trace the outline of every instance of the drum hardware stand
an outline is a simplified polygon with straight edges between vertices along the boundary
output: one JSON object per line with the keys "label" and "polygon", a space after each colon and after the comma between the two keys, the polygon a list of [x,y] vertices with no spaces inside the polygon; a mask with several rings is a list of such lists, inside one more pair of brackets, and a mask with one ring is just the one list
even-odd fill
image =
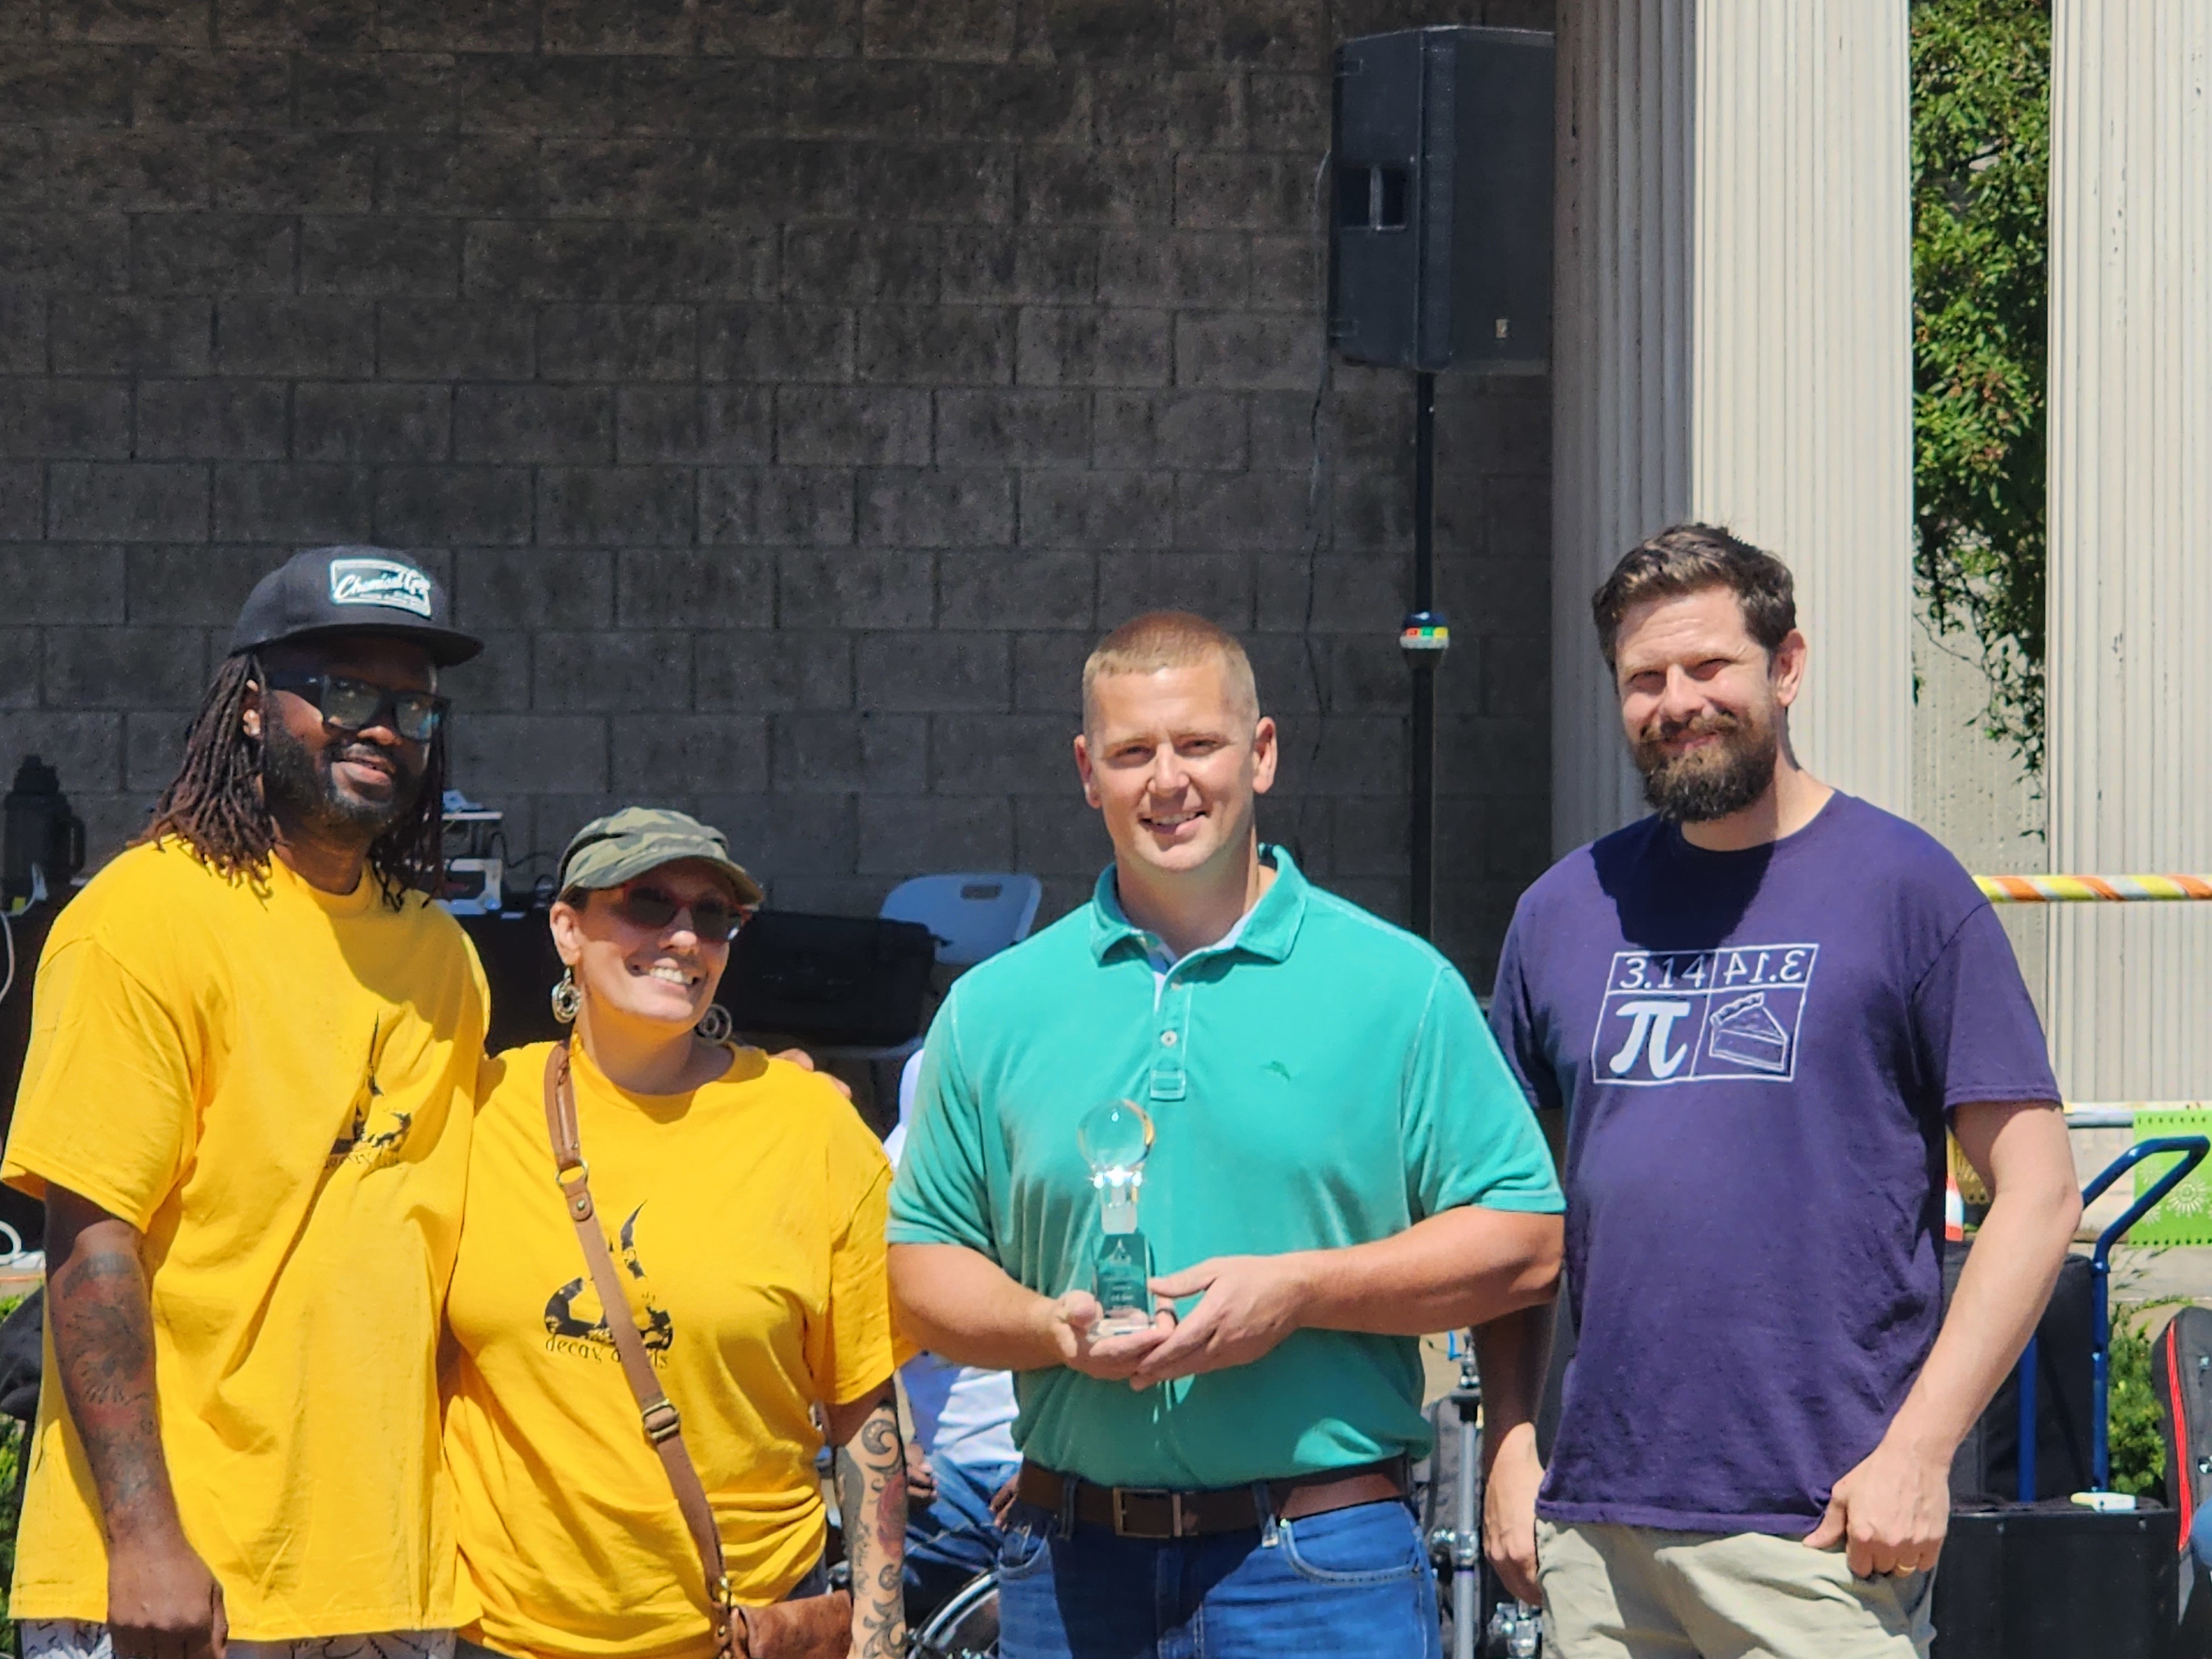
{"label": "drum hardware stand", "polygon": [[[1461,1364],[1457,1383],[1447,1398],[1458,1420],[1458,1446],[1453,1526],[1434,1529],[1429,1540],[1432,1559],[1449,1562],[1452,1578],[1453,1659],[1476,1659],[1481,1588],[1481,1384],[1469,1335],[1455,1331],[1449,1340]],[[1504,1659],[1534,1659],[1540,1649],[1540,1622],[1537,1610],[1516,1600],[1499,1602],[1481,1637],[1480,1653]]]}

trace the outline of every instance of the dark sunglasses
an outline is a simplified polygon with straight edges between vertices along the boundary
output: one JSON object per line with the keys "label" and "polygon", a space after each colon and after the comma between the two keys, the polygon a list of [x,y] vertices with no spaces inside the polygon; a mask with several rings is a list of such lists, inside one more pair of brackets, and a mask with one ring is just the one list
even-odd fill
{"label": "dark sunglasses", "polygon": [[613,909],[623,920],[642,929],[655,932],[666,929],[680,914],[689,910],[693,932],[703,940],[726,941],[734,938],[744,919],[743,914],[726,899],[710,893],[687,902],[653,886],[631,885],[611,896]]}
{"label": "dark sunglasses", "polygon": [[299,696],[319,710],[325,724],[351,734],[383,723],[409,742],[426,743],[436,733],[449,707],[448,699],[432,693],[392,690],[344,678],[325,674],[269,675],[269,685]]}

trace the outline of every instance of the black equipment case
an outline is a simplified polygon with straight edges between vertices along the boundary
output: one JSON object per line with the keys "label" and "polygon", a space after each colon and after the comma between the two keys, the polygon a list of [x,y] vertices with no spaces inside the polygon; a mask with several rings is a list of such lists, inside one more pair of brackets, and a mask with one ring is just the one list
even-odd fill
{"label": "black equipment case", "polygon": [[1936,1579],[1936,1652],[1945,1659],[2179,1659],[2174,1644],[2176,1516],[2172,1510],[2152,1506],[2130,1512],[2100,1513],[2061,1499],[1953,1511]]}
{"label": "black equipment case", "polygon": [[2167,1490],[2185,1537],[2199,1508],[2212,1498],[2212,1309],[2190,1305],[2180,1310],[2160,1333],[2152,1346],[2152,1382],[2160,1403],[2166,1448]]}
{"label": "black equipment case", "polygon": [[[2035,1499],[2063,1498],[2092,1485],[2092,1352],[2094,1345],[2093,1275],[2088,1255],[2069,1254],[2035,1337],[2037,1454],[2033,1462]],[[2020,1432],[2020,1378],[2016,1370],[2008,1377],[1958,1449],[1950,1479],[1954,1506],[1963,1509],[2017,1500]],[[1947,1308],[1967,1252],[1954,1243],[1946,1251],[1945,1298]]]}
{"label": "black equipment case", "polygon": [[770,1033],[824,1045],[884,1048],[903,1043],[921,1032],[923,1002],[935,960],[935,938],[926,926],[913,922],[762,909],[744,925],[732,946],[719,1000],[727,1008],[738,1031],[750,1035]]}
{"label": "black equipment case", "polygon": [[2177,1565],[2183,1615],[2177,1659],[2212,1656],[2212,1574],[2191,1549],[2192,1527],[2212,1497],[2212,1310],[2192,1306],[2182,1308],[2155,1339],[2151,1352],[2152,1382],[2160,1403],[2166,1458],[2166,1496],[2178,1517]]}

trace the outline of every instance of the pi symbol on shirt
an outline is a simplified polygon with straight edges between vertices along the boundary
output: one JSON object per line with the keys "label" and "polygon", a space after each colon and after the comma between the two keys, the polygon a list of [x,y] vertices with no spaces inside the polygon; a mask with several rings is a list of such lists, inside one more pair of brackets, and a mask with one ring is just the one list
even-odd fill
{"label": "pi symbol on shirt", "polygon": [[1679,951],[1629,951],[1614,953],[1593,1041],[1590,1063],[1595,1081],[1646,1086],[1723,1079],[1788,1082],[1796,1075],[1799,1034],[1819,953],[1817,943],[1802,941]]}
{"label": "pi symbol on shirt", "polygon": [[1692,1027],[1690,1042],[1675,1041],[1675,1024],[1696,1012],[1691,1001],[1677,1000],[1643,999],[1617,1003],[1611,1011],[1617,1020],[1629,1021],[1628,1035],[1606,1064],[1613,1077],[1624,1078],[1643,1067],[1642,1075],[1656,1081],[1674,1078],[1691,1054],[1696,1032]]}

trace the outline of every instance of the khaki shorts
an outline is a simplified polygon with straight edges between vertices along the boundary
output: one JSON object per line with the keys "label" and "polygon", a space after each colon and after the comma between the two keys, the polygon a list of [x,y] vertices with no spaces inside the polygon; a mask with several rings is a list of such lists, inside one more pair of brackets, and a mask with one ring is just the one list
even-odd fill
{"label": "khaki shorts", "polygon": [[1555,1525],[1540,1520],[1537,1533],[1540,1578],[1546,1605],[1544,1650],[1548,1659],[1929,1659],[1933,1571],[1869,1581],[1855,1578],[1841,1550],[1812,1551],[1796,1539],[1756,1534],[1720,1534],[1676,1532],[1620,1525]]}

